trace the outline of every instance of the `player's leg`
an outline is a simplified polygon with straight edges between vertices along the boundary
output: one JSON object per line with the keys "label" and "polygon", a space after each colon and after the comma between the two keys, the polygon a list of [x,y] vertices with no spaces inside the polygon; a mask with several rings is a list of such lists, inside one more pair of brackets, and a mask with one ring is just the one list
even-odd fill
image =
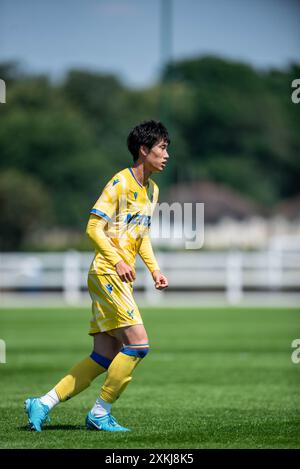
{"label": "player's leg", "polygon": [[118,342],[115,338],[104,332],[103,333],[94,334],[94,346],[91,354],[73,367],[63,379],[54,387],[60,402],[72,398],[87,388],[96,377],[105,372],[106,372],[111,362],[118,352],[119,352],[120,346]]}
{"label": "player's leg", "polygon": [[136,367],[149,351],[149,344],[147,334],[143,324],[139,324],[120,328],[110,331],[112,335],[120,341],[123,345],[120,351],[115,357],[109,366],[106,378],[101,390],[100,395],[91,411],[88,415],[86,420],[87,428],[95,428],[100,430],[117,431],[126,431],[127,429],[118,425],[114,419],[110,416],[111,406],[119,397],[131,380],[133,372]]}
{"label": "player's leg", "polygon": [[88,387],[95,378],[106,371],[111,362],[118,352],[120,348],[118,340],[106,333],[97,333],[93,335],[94,341],[94,346],[91,355],[87,357],[73,367],[56,385],[56,386],[43,396],[39,398],[30,398],[25,401],[25,407],[28,417],[30,428],[37,431],[41,431],[43,423],[47,420],[49,412],[59,403],[71,398],[78,394]]}
{"label": "player's leg", "polygon": [[142,324],[116,329],[110,332],[124,345],[114,359],[110,367],[105,381],[101,390],[101,397],[108,402],[113,403],[121,394],[132,379],[132,373],[135,368],[147,354],[149,350],[149,343],[147,334],[143,324]]}

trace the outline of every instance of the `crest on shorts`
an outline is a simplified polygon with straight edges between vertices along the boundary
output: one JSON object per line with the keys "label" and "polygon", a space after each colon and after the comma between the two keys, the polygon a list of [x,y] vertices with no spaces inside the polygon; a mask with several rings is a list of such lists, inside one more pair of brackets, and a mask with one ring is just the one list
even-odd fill
{"label": "crest on shorts", "polygon": [[127,313],[131,319],[135,319],[133,317],[134,313],[134,309],[130,310],[128,310]]}

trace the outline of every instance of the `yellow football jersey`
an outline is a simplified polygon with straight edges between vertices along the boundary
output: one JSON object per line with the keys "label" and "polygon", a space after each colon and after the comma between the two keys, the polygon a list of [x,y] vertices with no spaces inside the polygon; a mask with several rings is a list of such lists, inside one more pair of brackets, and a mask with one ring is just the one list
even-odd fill
{"label": "yellow football jersey", "polygon": [[[104,229],[105,234],[112,248],[125,262],[134,267],[136,255],[139,251],[142,242],[149,234],[153,212],[158,199],[159,190],[157,185],[153,180],[149,178],[147,185],[143,186],[137,181],[131,168],[126,168],[113,176],[111,180],[108,182],[99,198],[93,207],[91,213],[108,221]],[[96,249],[96,253],[90,269],[90,274],[116,274],[115,267],[104,256],[100,250]]]}

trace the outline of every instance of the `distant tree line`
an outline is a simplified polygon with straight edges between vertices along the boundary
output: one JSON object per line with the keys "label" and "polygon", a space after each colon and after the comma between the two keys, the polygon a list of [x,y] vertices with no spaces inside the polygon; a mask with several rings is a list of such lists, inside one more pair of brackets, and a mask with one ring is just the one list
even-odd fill
{"label": "distant tree line", "polygon": [[54,83],[44,76],[31,76],[22,72],[16,63],[0,63],[0,78],[5,80],[7,88],[6,104],[0,104],[0,212],[0,250],[23,249],[32,233],[58,227],[84,231],[89,211],[107,180],[117,171],[131,164],[131,156],[126,149],[126,138],[129,131],[136,123],[148,118],[161,119],[170,130],[171,140],[169,165],[165,172],[155,177],[161,189],[161,200],[172,185],[181,182],[211,180],[228,186],[264,207],[271,207],[283,199],[292,197],[299,193],[300,169],[300,107],[291,102],[291,81],[300,76],[300,66],[292,63],[287,70],[258,71],[248,65],[213,57],[177,61],[166,66],[159,83],[147,89],[137,90],[125,87],[116,76],[72,69],[61,83]]}

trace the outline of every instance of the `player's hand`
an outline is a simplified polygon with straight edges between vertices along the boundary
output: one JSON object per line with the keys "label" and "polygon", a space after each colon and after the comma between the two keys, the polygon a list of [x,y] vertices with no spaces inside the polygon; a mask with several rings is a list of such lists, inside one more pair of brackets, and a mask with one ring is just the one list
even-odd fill
{"label": "player's hand", "polygon": [[152,273],[152,276],[155,283],[155,288],[159,290],[160,290],[164,289],[168,287],[168,281],[165,275],[162,274],[161,271],[157,270]]}
{"label": "player's hand", "polygon": [[132,282],[134,281],[136,277],[135,272],[133,268],[127,264],[122,260],[123,261],[119,261],[115,266],[116,271],[119,276],[123,282]]}

